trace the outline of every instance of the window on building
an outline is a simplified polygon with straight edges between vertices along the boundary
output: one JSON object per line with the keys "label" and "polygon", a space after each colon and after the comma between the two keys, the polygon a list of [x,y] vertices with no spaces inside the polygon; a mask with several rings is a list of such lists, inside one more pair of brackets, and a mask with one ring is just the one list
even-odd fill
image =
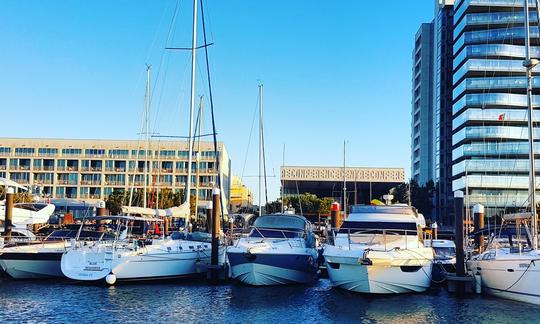
{"label": "window on building", "polygon": [[35,149],[33,148],[15,148],[15,154],[18,155],[33,155],[35,151]]}
{"label": "window on building", "polygon": [[103,149],[86,149],[85,151],[85,155],[90,156],[103,156],[105,154],[105,150]]}
{"label": "window on building", "polygon": [[38,155],[43,156],[54,156],[58,154],[58,149],[56,148],[38,148]]}
{"label": "window on building", "polygon": [[62,149],[62,155],[81,155],[82,153],[82,149],[67,148],[63,148],[65,149]]}

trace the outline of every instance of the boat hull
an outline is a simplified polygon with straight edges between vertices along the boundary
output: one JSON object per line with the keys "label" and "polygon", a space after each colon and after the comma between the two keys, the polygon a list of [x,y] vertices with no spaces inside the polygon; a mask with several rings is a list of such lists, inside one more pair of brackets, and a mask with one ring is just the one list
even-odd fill
{"label": "boat hull", "polygon": [[282,254],[260,253],[244,253],[240,252],[228,252],[227,254],[231,269],[231,277],[245,284],[257,286],[280,285],[300,283],[308,283],[316,280],[318,268],[315,259],[312,254]]}
{"label": "boat hull", "polygon": [[62,252],[55,252],[51,253],[2,253],[0,256],[0,266],[8,275],[15,279],[33,279],[57,277],[64,277],[61,270],[60,263]]}
{"label": "boat hull", "polygon": [[468,266],[473,272],[473,274],[480,274],[481,280],[482,292],[498,297],[512,300],[540,305],[540,264],[538,259],[516,259],[512,260],[472,260],[468,262]]}
{"label": "boat hull", "polygon": [[[165,245],[149,246],[138,251],[127,249],[114,249],[107,247],[84,249],[73,249],[65,253],[62,257],[61,266],[63,274],[71,279],[83,281],[95,281],[104,279],[110,274],[115,275],[116,280],[122,281],[137,280],[156,280],[197,275],[205,270],[206,265],[210,262],[210,251],[173,247],[174,243],[169,242]],[[190,248],[195,244],[190,243]]]}
{"label": "boat hull", "polygon": [[[361,293],[378,294],[394,294],[424,292],[431,286],[432,259],[429,259],[429,250],[423,251],[413,251],[402,250],[398,252],[370,252],[369,258],[362,262],[362,258],[355,253],[350,256],[346,256],[347,251],[339,251],[334,255],[330,253],[325,253],[325,259],[330,280],[335,287]],[[426,254],[422,258],[422,252]],[[416,258],[411,258],[412,254]]]}

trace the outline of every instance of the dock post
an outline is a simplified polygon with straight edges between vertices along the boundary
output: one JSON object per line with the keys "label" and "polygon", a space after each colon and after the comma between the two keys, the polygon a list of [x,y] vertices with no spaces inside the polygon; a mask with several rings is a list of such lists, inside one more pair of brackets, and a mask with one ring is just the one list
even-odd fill
{"label": "dock post", "polygon": [[[464,248],[464,221],[463,217],[464,213],[464,196],[463,192],[458,190],[454,192],[454,201],[455,223],[455,233],[456,255],[456,277],[465,277],[465,271]],[[464,282],[458,281],[456,284],[456,293],[459,295],[464,295],[465,289]]]}
{"label": "dock post", "polygon": [[[484,206],[480,204],[477,204],[473,206],[474,225],[474,231],[477,232],[484,229]],[[478,253],[482,253],[484,248],[484,235],[482,234],[476,234],[475,237],[475,245],[476,245],[478,249]]]}
{"label": "dock post", "polygon": [[[106,212],[105,203],[104,201],[98,201],[96,209],[96,217],[102,217],[106,216]],[[105,222],[102,220],[98,220],[95,222],[99,225],[98,227],[98,231],[101,232],[105,231],[105,227],[104,226]]]}
{"label": "dock post", "polygon": [[8,187],[6,191],[5,213],[4,230],[5,242],[6,242],[10,241],[11,237],[13,223],[12,225],[12,223],[14,202],[14,188],[10,187]]}
{"label": "dock post", "polygon": [[210,234],[212,234],[212,201],[210,201],[205,208],[206,208],[206,231]]}
{"label": "dock post", "polygon": [[219,262],[219,245],[220,223],[220,192],[219,188],[213,188],[213,198],[212,203],[213,207],[212,211],[211,228],[212,239],[211,244],[211,256],[210,279],[211,282],[216,283],[219,279],[219,268],[218,270]]}
{"label": "dock post", "polygon": [[332,229],[338,229],[342,224],[340,209],[340,205],[338,202],[334,202],[331,206],[331,225]]}

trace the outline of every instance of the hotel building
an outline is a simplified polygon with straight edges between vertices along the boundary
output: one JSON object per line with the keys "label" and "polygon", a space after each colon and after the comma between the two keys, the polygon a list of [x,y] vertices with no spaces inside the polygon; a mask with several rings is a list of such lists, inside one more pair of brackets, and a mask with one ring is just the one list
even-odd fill
{"label": "hotel building", "polygon": [[[105,199],[115,190],[128,190],[132,188],[142,189],[145,185],[145,168],[147,171],[146,184],[148,191],[157,188],[169,188],[175,192],[185,189],[188,165],[188,144],[184,141],[150,141],[147,160],[145,157],[145,142],[134,140],[89,140],[65,139],[0,138],[0,176],[28,186],[43,197],[84,200],[88,202]],[[192,168],[192,187],[191,194],[195,195],[195,187],[197,172],[199,177],[199,206],[204,206],[211,200],[212,190],[217,180],[218,173],[213,142],[202,142],[198,166],[194,154]],[[224,143],[218,143],[219,173],[222,185],[225,206],[228,206],[230,194],[230,161]]]}

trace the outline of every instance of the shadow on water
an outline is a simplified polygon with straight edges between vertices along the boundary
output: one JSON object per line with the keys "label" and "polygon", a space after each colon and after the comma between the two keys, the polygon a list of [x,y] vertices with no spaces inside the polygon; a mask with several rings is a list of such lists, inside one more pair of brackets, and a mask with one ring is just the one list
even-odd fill
{"label": "shadow on water", "polygon": [[78,319],[84,322],[99,321],[130,323],[135,322],[191,322],[202,323],[222,321],[228,323],[255,322],[260,323],[307,322],[351,322],[374,323],[378,322],[425,323],[485,322],[496,323],[523,321],[536,322],[540,314],[540,307],[484,296],[475,296],[465,299],[454,298],[442,289],[435,288],[423,294],[414,294],[390,296],[367,296],[334,289],[326,278],[311,285],[264,287],[251,287],[233,283],[211,286],[201,279],[184,279],[172,281],[151,283],[123,284],[112,287],[97,285],[82,285],[64,281],[4,281],[0,283],[0,322],[14,321],[63,322],[72,322]]}

